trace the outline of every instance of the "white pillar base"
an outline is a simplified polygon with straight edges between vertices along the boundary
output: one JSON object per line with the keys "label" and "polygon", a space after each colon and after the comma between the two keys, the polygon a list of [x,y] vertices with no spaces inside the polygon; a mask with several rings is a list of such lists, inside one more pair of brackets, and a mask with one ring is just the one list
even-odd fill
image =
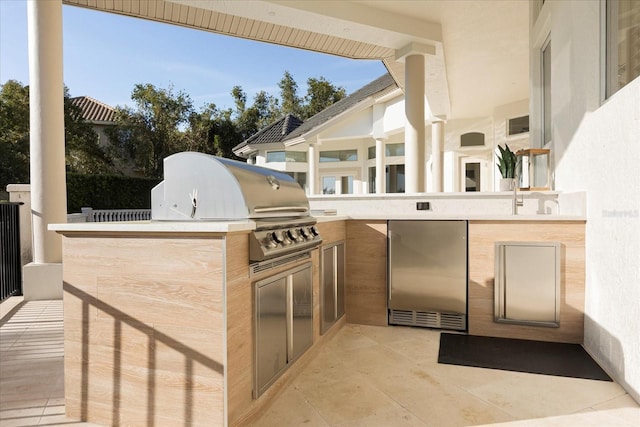
{"label": "white pillar base", "polygon": [[25,301],[40,300],[53,300],[62,299],[63,295],[63,274],[62,263],[44,263],[40,264],[34,263],[28,263],[23,268],[23,295]]}

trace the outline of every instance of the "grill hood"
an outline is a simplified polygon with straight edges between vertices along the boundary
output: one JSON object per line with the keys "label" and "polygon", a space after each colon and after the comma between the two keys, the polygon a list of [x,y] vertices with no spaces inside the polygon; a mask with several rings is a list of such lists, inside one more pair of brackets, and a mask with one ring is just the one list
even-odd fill
{"label": "grill hood", "polygon": [[303,218],[309,216],[309,203],[304,191],[296,181],[288,175],[280,172],[232,160],[195,152],[182,152],[170,156],[164,159],[164,180],[151,190],[152,220],[197,220],[208,221],[276,218]]}

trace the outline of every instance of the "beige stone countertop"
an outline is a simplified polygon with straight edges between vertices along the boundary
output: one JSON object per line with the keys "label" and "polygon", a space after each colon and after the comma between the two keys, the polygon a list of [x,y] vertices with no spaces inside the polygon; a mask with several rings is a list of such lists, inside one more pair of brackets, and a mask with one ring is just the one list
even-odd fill
{"label": "beige stone countertop", "polygon": [[86,222],[55,224],[50,224],[48,229],[62,234],[70,232],[121,232],[140,233],[159,232],[178,233],[182,232],[203,233],[222,233],[250,231],[255,229],[255,222],[248,220],[242,221],[139,221],[117,222]]}
{"label": "beige stone countertop", "polygon": [[[62,234],[77,232],[102,233],[106,232],[147,233],[159,232],[166,233],[217,233],[248,232],[255,229],[255,222],[248,220],[244,221],[140,221],[118,222],[86,222],[55,224],[50,224],[48,229]],[[584,217],[579,216],[553,215],[448,215],[428,213],[421,214],[416,213],[401,215],[380,215],[372,214],[340,215],[336,214],[328,215],[318,215],[314,216],[318,223],[352,220],[454,220],[487,221],[522,222],[531,221],[585,221]]]}
{"label": "beige stone countertop", "polygon": [[391,215],[363,214],[341,215],[333,215],[315,216],[318,222],[326,222],[346,220],[459,220],[482,221],[497,221],[514,222],[537,221],[586,221],[586,218],[580,216],[558,215],[500,215],[496,214],[490,215],[453,215],[426,213],[422,214],[418,213],[412,213],[401,215],[397,214]]}
{"label": "beige stone countertop", "polygon": [[348,220],[353,218],[346,215],[337,215],[333,214],[335,215],[313,215],[313,216],[317,221],[319,223],[327,222],[342,221]]}

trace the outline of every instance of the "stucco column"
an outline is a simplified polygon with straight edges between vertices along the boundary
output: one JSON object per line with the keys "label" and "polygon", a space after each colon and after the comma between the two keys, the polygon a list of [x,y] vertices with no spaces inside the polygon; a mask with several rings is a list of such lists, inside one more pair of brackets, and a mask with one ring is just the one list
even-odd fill
{"label": "stucco column", "polygon": [[308,191],[309,195],[313,195],[317,194],[318,169],[317,152],[315,144],[309,144],[308,151]]}
{"label": "stucco column", "polygon": [[[33,263],[25,266],[24,283],[25,299],[46,299],[62,295],[61,263],[62,259],[61,236],[47,229],[49,223],[66,223],[66,195],[63,94],[62,17],[62,0],[41,1],[29,0],[27,4],[28,20],[29,81],[30,91],[30,171],[32,224],[33,230]],[[44,292],[31,293],[30,284],[39,287]]]}
{"label": "stucco column", "polygon": [[443,170],[443,158],[444,136],[444,121],[434,121],[432,124],[432,192],[443,192],[443,181],[444,177]]}
{"label": "stucco column", "polygon": [[411,193],[424,192],[426,188],[425,169],[426,160],[425,155],[426,150],[425,143],[425,55],[435,55],[436,49],[434,45],[415,43],[410,43],[395,52],[395,60],[405,63],[405,169],[405,193]]}
{"label": "stucco column", "polygon": [[375,164],[376,170],[376,177],[375,181],[376,189],[376,194],[382,194],[386,193],[386,186],[385,155],[385,141],[381,139],[376,139],[376,160]]}
{"label": "stucco column", "polygon": [[405,113],[406,117],[405,126],[405,175],[406,193],[416,193],[425,191],[425,152],[424,148],[425,140],[425,105],[424,101],[425,87],[425,57],[421,54],[411,54],[405,58]]}
{"label": "stucco column", "polygon": [[375,140],[376,157],[375,164],[376,173],[375,184],[376,194],[382,194],[386,193],[386,182],[385,159],[385,140],[387,139],[384,127],[384,117],[386,112],[386,108],[385,104],[374,104],[372,110],[372,135]]}

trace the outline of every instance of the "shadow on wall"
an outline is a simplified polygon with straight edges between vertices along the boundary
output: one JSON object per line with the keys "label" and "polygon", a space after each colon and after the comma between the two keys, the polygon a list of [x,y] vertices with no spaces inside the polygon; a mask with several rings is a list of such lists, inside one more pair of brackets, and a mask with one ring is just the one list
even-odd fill
{"label": "shadow on wall", "polygon": [[529,195],[536,198],[538,202],[538,206],[536,214],[540,215],[559,214],[560,212],[558,199],[556,195],[546,194],[539,192],[530,192]]}
{"label": "shadow on wall", "polygon": [[[625,352],[619,340],[606,329],[589,316],[585,314],[585,341],[582,345],[591,356],[607,373],[612,378],[625,389],[634,400],[640,404],[640,391],[634,389],[626,381],[625,362]],[[594,339],[587,342],[588,337],[594,337]]]}
{"label": "shadow on wall", "polygon": [[[79,408],[79,418],[85,422],[89,417],[90,406],[89,401],[90,393],[102,392],[111,397],[111,403],[106,398],[102,403],[106,411],[111,411],[112,426],[119,426],[122,420],[121,405],[124,399],[138,399],[145,400],[143,396],[138,395],[129,382],[146,381],[146,407],[140,406],[139,410],[145,414],[138,415],[146,418],[146,424],[152,426],[159,420],[163,420],[165,406],[179,405],[183,407],[184,426],[194,425],[194,413],[197,403],[193,392],[207,388],[212,388],[211,384],[202,382],[202,375],[221,377],[224,373],[224,367],[221,363],[156,329],[154,325],[146,324],[64,281],[65,304],[80,304],[82,315],[78,322],[81,326],[79,340],[81,360],[74,359],[72,363],[81,368],[81,372],[66,373],[65,377],[79,377],[80,402],[74,402]],[[146,354],[140,353],[141,360],[146,359],[146,367],[144,362],[131,363],[130,353],[124,352],[123,347],[137,345],[124,339],[124,328],[132,329],[146,336]],[[110,371],[112,378],[108,381],[109,372],[101,379],[90,377],[90,363],[99,364],[100,362],[92,359],[99,353],[107,359],[112,348],[112,360],[106,369]],[[97,310],[99,317],[113,320],[113,337],[101,336],[98,341],[91,337],[105,332],[97,324],[95,314],[90,315],[90,310]],[[183,363],[182,371],[171,376],[166,370],[166,365],[172,361],[161,358],[158,351],[161,347],[165,348],[163,355],[166,359],[167,350],[173,353],[174,363]],[[168,389],[173,392],[182,389],[182,395],[178,393],[172,397],[172,403],[157,404],[163,396],[158,396],[164,390]],[[69,325],[65,325],[65,334],[69,334]],[[140,344],[140,350],[144,350],[145,344]],[[124,363],[130,363],[130,367],[124,368]],[[113,343],[111,348],[103,343]],[[202,368],[208,373],[203,375]]]}

